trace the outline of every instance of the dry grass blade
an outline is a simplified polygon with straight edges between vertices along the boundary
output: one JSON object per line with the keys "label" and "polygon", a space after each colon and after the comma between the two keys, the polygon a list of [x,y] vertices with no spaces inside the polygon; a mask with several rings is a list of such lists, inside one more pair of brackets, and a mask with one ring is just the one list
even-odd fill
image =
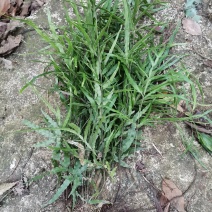
{"label": "dry grass blade", "polygon": [[70,144],[78,147],[79,151],[78,155],[79,153],[79,159],[82,166],[86,163],[84,161],[85,153],[85,149],[83,145],[77,142],[72,141],[68,140],[70,141],[66,141]]}

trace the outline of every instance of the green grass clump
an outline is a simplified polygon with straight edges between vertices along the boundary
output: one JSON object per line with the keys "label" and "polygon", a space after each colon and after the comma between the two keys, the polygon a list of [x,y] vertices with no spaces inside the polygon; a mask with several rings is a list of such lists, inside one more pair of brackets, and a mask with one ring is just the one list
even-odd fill
{"label": "green grass clump", "polygon": [[[78,197],[89,202],[99,196],[91,195],[86,199],[79,193],[79,188],[85,184],[93,184],[86,177],[95,170],[105,170],[112,178],[115,174],[117,163],[124,167],[129,167],[125,160],[139,145],[139,138],[138,133],[143,125],[151,125],[154,121],[165,115],[169,120],[177,120],[175,110],[171,109],[181,100],[187,101],[183,91],[176,86],[185,82],[191,85],[193,101],[195,105],[196,99],[195,87],[184,67],[180,69],[174,66],[183,56],[169,55],[170,48],[174,45],[173,41],[177,30],[174,31],[167,42],[155,35],[155,27],[163,24],[156,22],[152,16],[154,12],[160,9],[155,7],[159,3],[155,1],[149,4],[147,0],[136,0],[129,4],[127,0],[105,0],[101,1],[89,0],[85,3],[75,3],[71,1],[65,1],[66,8],[72,8],[75,18],[71,18],[69,12],[65,10],[66,25],[62,26],[55,26],[48,14],[49,31],[42,30],[31,21],[25,21],[37,31],[50,47],[45,49],[45,53],[50,56],[49,71],[32,79],[22,90],[35,81],[38,77],[50,75],[55,76],[55,83],[54,90],[59,93],[62,102],[66,108],[66,113],[61,115],[60,109],[53,109],[51,105],[47,104],[51,111],[56,115],[54,119],[42,111],[47,127],[43,128],[26,121],[25,124],[45,137],[46,141],[37,144],[36,147],[47,147],[52,149],[52,162],[54,167],[51,173],[56,174],[63,183],[49,203],[53,202],[70,186],[72,191],[68,195],[72,197],[74,207]],[[143,18],[149,18],[155,21],[153,25],[142,25]],[[83,14],[79,11],[83,8]]]}

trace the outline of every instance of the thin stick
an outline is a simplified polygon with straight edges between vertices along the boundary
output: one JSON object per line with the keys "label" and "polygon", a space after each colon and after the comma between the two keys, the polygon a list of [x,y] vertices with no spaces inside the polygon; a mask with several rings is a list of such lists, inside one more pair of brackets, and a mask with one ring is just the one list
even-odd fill
{"label": "thin stick", "polygon": [[160,155],[162,157],[163,157],[161,152],[159,150],[154,144],[153,142],[152,144],[153,146]]}
{"label": "thin stick", "polygon": [[197,131],[212,135],[212,130],[208,130],[204,128],[198,126],[189,122],[185,121],[185,123],[191,127],[192,129],[196,129]]}

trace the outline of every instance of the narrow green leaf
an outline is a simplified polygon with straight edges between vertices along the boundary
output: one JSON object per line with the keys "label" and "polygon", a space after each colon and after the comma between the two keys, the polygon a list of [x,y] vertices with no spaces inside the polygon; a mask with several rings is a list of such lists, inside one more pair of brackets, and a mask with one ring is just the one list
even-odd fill
{"label": "narrow green leaf", "polygon": [[124,8],[124,17],[125,21],[124,28],[125,35],[124,39],[125,49],[125,57],[127,65],[128,65],[128,59],[130,58],[128,58],[130,46],[130,32],[131,16],[129,6],[127,1],[125,0],[123,0]]}
{"label": "narrow green leaf", "polygon": [[52,200],[48,200],[50,201],[44,206],[51,204],[57,200],[68,187],[71,183],[73,181],[68,180],[70,179],[65,179],[65,181],[63,183],[51,199]]}
{"label": "narrow green leaf", "polygon": [[212,136],[208,135],[204,133],[199,133],[198,131],[198,135],[199,141],[204,148],[210,153],[212,153]]}
{"label": "narrow green leaf", "polygon": [[72,112],[72,96],[68,97],[70,98],[69,107],[68,106],[68,111],[62,125],[63,128],[67,127],[68,124],[71,118]]}
{"label": "narrow green leaf", "polygon": [[79,128],[76,124],[72,123],[69,123],[68,126],[73,129],[79,134],[81,133],[81,131],[80,126]]}
{"label": "narrow green leaf", "polygon": [[136,136],[136,125],[134,124],[132,124],[130,129],[128,130],[127,137],[122,141],[122,145],[121,152],[124,153],[130,148],[132,144],[135,140]]}
{"label": "narrow green leaf", "polygon": [[121,26],[116,36],[115,40],[114,40],[112,45],[110,49],[108,54],[107,55],[107,56],[104,61],[104,65],[106,65],[108,61],[111,56],[114,49],[117,43],[117,41],[119,37],[119,35],[122,29],[122,26]]}
{"label": "narrow green leaf", "polygon": [[143,94],[142,89],[141,89],[131,76],[127,68],[128,67],[123,66],[126,76],[129,82],[137,92],[139,92],[142,96]]}
{"label": "narrow green leaf", "polygon": [[90,133],[91,127],[91,123],[92,123],[91,119],[89,119],[85,128],[84,133],[84,138],[86,141],[89,133]]}
{"label": "narrow green leaf", "polygon": [[132,166],[129,166],[126,162],[122,161],[120,161],[120,166],[124,167],[125,168],[130,168]]}
{"label": "narrow green leaf", "polygon": [[55,136],[55,134],[54,134],[50,131],[44,128],[41,128],[38,126],[29,121],[25,120],[23,122],[24,126],[25,125],[37,132],[43,136],[47,138],[53,139],[57,138]]}
{"label": "narrow green leaf", "polygon": [[120,63],[119,61],[117,65],[115,65],[116,67],[115,71],[113,73],[109,79],[110,80],[106,81],[103,85],[103,89],[107,89],[110,85],[111,86],[112,83],[116,75],[119,70],[120,64]]}
{"label": "narrow green leaf", "polygon": [[106,138],[104,142],[105,142],[104,149],[103,161],[105,161],[108,153],[110,150],[110,145],[112,141],[112,140],[114,137],[114,131],[112,131],[109,136],[110,137]]}
{"label": "narrow green leaf", "polygon": [[50,145],[55,143],[56,139],[52,139],[48,140],[45,141],[41,142],[40,142],[34,145],[34,147],[38,148],[41,147],[48,147]]}

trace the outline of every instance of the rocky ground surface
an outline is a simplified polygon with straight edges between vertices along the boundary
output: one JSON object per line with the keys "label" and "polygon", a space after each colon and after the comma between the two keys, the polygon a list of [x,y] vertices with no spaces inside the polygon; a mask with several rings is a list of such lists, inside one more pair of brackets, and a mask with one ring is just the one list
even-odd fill
{"label": "rocky ground surface", "polygon": [[[31,178],[37,174],[50,169],[51,164],[50,159],[50,153],[44,149],[34,149],[32,145],[41,140],[39,136],[31,132],[16,132],[24,128],[22,122],[25,119],[37,122],[41,115],[40,109],[44,106],[34,92],[29,89],[20,94],[19,91],[25,82],[43,71],[45,64],[35,62],[36,59],[43,59],[38,53],[32,54],[43,46],[39,37],[34,31],[24,34],[23,42],[16,51],[6,59],[12,61],[13,69],[9,70],[5,69],[3,65],[0,66],[0,184],[21,181],[20,189],[0,197],[0,212],[26,212],[51,211],[56,212],[67,211],[65,203],[62,199],[53,205],[43,208],[42,207],[51,197],[54,193],[56,188],[56,179],[52,176],[48,176],[27,186],[27,179]],[[212,207],[212,170],[211,157],[200,146],[197,142],[193,143],[198,150],[200,159],[207,169],[201,165],[188,154],[184,154],[185,149],[182,143],[182,132],[185,134],[183,139],[189,138],[189,130],[182,122],[180,125],[180,131],[173,123],[165,123],[154,127],[144,129],[143,138],[141,144],[144,150],[135,154],[130,160],[132,168],[128,170],[119,170],[116,182],[105,182],[105,199],[116,203],[111,207],[105,208],[104,211],[118,211],[122,212],[145,211],[158,211],[156,197],[157,193],[157,189],[161,189],[161,183],[166,177],[173,181],[182,192],[185,202],[185,209],[189,212],[210,212]],[[211,64],[207,64],[212,54],[212,25],[209,7],[205,7],[207,1],[203,1],[203,6],[199,10],[201,17],[200,27],[201,25],[202,35],[194,36],[186,33],[181,26],[177,36],[176,41],[180,43],[185,43],[186,45],[176,47],[174,51],[180,54],[188,53],[189,55],[183,61],[185,65],[195,76],[200,82],[204,91],[205,104],[212,104],[212,68]],[[50,10],[55,21],[60,24],[62,20],[62,16],[61,1],[49,0],[46,5],[30,18],[43,25],[47,24],[46,17],[47,8]],[[173,24],[184,17],[183,4],[183,0],[170,1],[169,7],[157,14],[155,19],[173,21]],[[46,88],[50,87],[50,83],[44,79],[37,83]],[[79,211],[93,211],[92,207],[86,206],[77,209]],[[48,94],[45,90],[41,89],[41,94],[48,98]],[[171,207],[169,211],[177,211],[175,207]]]}

